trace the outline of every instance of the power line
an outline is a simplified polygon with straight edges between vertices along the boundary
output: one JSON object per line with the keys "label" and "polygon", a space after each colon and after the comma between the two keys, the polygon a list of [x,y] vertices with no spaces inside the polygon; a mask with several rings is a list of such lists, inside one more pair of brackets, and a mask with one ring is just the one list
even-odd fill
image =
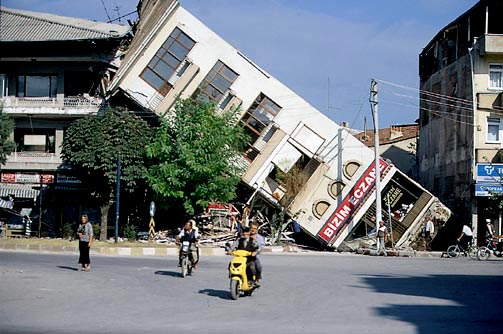
{"label": "power line", "polygon": [[104,10],[109,21],[110,23],[111,19],[110,16],[107,10],[106,6],[104,2],[104,0],[101,0],[101,2],[103,6]]}

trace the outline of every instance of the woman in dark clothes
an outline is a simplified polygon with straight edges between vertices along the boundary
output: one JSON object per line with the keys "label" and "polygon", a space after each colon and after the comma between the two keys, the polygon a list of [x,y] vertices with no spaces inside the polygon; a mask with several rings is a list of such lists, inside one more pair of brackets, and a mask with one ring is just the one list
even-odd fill
{"label": "woman in dark clothes", "polygon": [[85,214],[81,216],[81,224],[78,228],[77,232],[79,239],[79,252],[80,254],[78,263],[82,266],[80,270],[83,271],[90,271],[91,267],[90,266],[90,256],[89,254],[92,243],[93,237],[93,228],[90,222],[88,222],[88,218]]}

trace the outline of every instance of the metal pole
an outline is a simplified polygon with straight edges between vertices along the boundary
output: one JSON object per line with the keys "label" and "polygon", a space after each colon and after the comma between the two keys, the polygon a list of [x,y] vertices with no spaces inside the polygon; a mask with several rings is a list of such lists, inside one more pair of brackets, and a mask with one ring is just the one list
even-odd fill
{"label": "metal pole", "polygon": [[42,216],[42,196],[43,178],[41,173],[40,176],[40,181],[39,200],[39,215],[38,234],[38,238],[42,237],[41,236],[41,232]]}
{"label": "metal pole", "polygon": [[376,179],[375,183],[376,195],[376,229],[379,223],[382,219],[381,191],[380,180],[380,168],[379,145],[379,138],[378,115],[378,83],[373,78],[371,81],[371,97],[370,101],[373,108],[374,132],[375,161],[375,173]]}
{"label": "metal pole", "polygon": [[392,224],[392,220],[390,204],[389,195],[389,191],[386,195],[386,199],[388,210],[389,223],[390,229],[391,241],[393,251],[394,249],[393,235]]}
{"label": "metal pole", "polygon": [[120,199],[120,186],[121,168],[121,164],[120,155],[118,155],[117,160],[117,164],[116,185],[116,211],[115,232],[115,243],[119,242],[118,241],[118,225],[119,219]]}

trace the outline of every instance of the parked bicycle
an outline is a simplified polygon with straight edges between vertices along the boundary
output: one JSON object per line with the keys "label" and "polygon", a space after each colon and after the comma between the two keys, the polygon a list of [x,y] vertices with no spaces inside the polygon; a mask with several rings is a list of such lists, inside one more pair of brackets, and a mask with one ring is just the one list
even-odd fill
{"label": "parked bicycle", "polygon": [[449,257],[455,258],[459,256],[459,255],[468,256],[473,259],[477,258],[478,247],[472,244],[472,243],[468,244],[467,249],[464,249],[458,242],[454,245],[452,245],[447,248],[447,253]]}

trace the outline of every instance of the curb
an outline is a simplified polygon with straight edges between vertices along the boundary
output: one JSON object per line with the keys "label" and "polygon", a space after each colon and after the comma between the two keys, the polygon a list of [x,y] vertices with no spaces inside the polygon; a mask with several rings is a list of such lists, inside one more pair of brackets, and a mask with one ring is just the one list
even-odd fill
{"label": "curb", "polygon": [[[91,255],[114,256],[134,256],[155,257],[178,256],[178,247],[167,247],[163,248],[157,247],[93,247],[90,253]],[[39,253],[53,253],[74,254],[78,253],[78,246],[61,246],[45,245],[41,244],[37,245],[13,243],[2,243],[0,240],[0,250]],[[325,252],[311,251],[307,251],[295,246],[288,245],[284,246],[273,246],[264,248],[261,254],[285,254],[306,255],[310,254],[327,255],[355,255],[353,254],[364,255],[377,256],[376,250],[370,249],[359,249],[354,253]],[[387,250],[387,256],[394,257],[414,257],[441,258],[443,252],[428,252],[408,250],[398,250],[400,251]],[[199,247],[201,257],[216,256],[226,256],[224,247]]]}
{"label": "curb", "polygon": [[[92,247],[90,253],[92,255],[115,256],[156,256],[160,257],[169,256],[178,256],[178,247],[172,247],[161,248],[157,247]],[[4,244],[0,243],[0,250],[27,252],[42,253],[60,253],[73,254],[78,253],[78,246],[64,246],[42,245],[18,244]],[[221,247],[199,247],[200,255],[205,257],[210,256],[226,256],[225,249]],[[263,253],[276,253],[295,252],[294,248],[290,246],[276,246],[272,247],[267,247],[263,249]]]}

